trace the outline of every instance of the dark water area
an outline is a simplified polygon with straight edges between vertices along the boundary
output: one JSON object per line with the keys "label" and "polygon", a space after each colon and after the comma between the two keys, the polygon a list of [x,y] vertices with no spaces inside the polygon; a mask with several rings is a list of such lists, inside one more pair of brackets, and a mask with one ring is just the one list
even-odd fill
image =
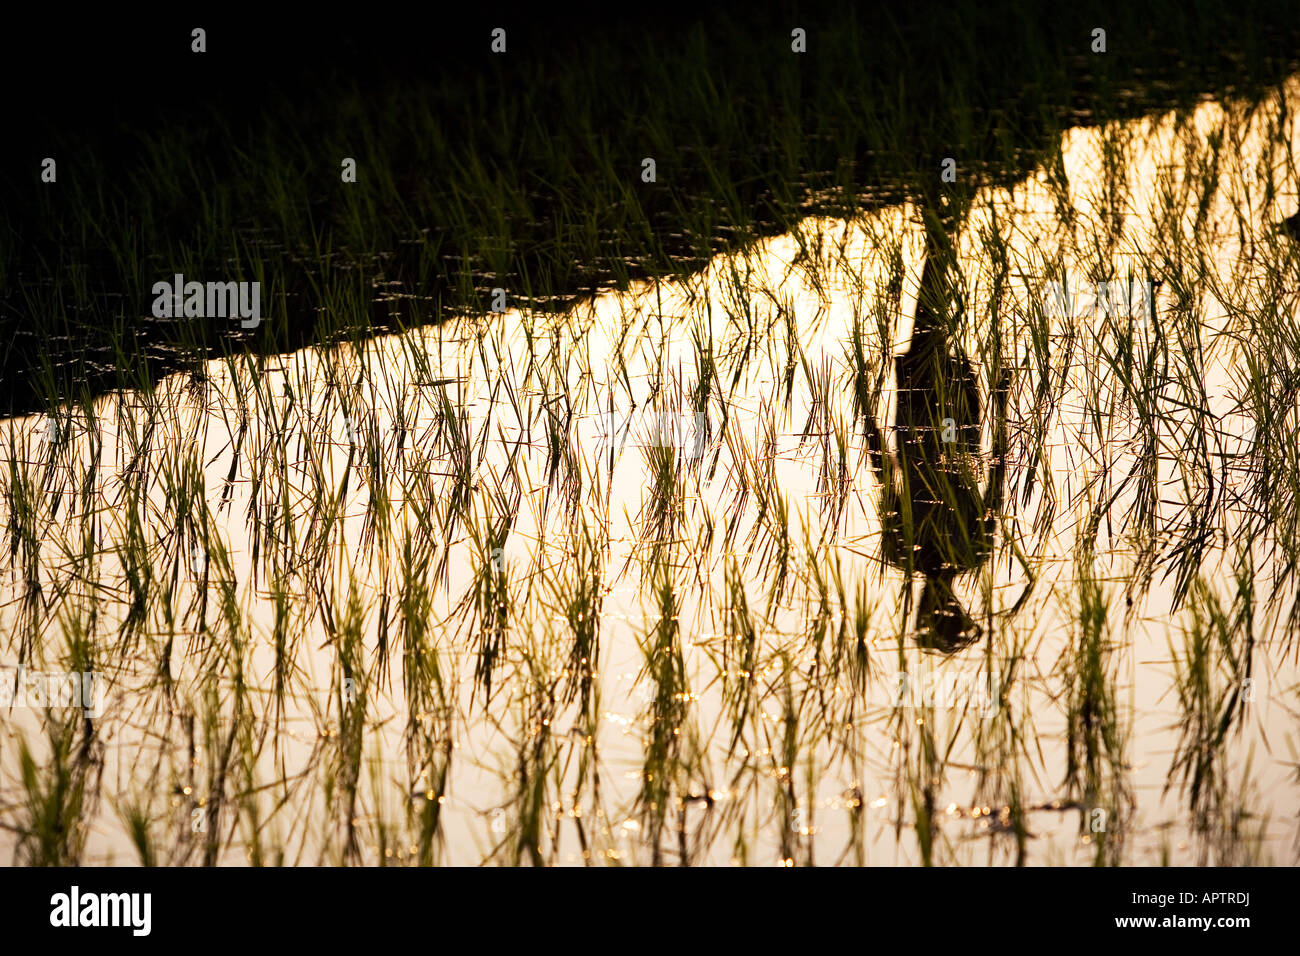
{"label": "dark water area", "polygon": [[[6,32],[0,56],[13,100],[0,203],[0,409],[16,414],[148,379],[245,347],[264,355],[481,310],[496,287],[509,290],[511,302],[552,309],[640,277],[691,273],[724,248],[780,232],[810,213],[846,217],[936,189],[941,159],[958,160],[957,192],[1019,180],[1050,159],[1062,129],[1193,104],[1202,96],[1269,88],[1294,66],[1300,33],[1286,3],[1230,12],[1182,7],[1048,10],[1012,2],[959,8],[836,4],[796,13],[657,7],[652,11],[521,10],[387,11],[366,17],[277,17],[264,11],[166,15],[129,21],[114,13],[67,18],[44,12]],[[247,331],[226,320],[159,320],[149,313],[151,283],[180,272],[224,279],[259,273],[273,302],[261,327]],[[339,189],[336,143],[350,143],[364,170],[351,192]],[[42,158],[59,156],[58,185],[39,181]],[[507,53],[493,54],[489,35],[497,25],[509,29]],[[191,53],[189,35],[195,24],[207,29],[208,51]],[[1090,52],[1090,30],[1107,29],[1107,53]],[[794,26],[807,30],[808,53],[790,50]],[[660,164],[655,182],[640,176],[647,154]]]}

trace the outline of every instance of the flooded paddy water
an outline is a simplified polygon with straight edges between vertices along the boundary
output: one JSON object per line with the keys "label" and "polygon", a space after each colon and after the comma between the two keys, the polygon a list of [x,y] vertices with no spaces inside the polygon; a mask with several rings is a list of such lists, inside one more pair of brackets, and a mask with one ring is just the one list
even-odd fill
{"label": "flooded paddy water", "polygon": [[[559,314],[514,309],[278,356],[237,356],[81,407],[0,422],[8,467],[0,477],[0,665],[13,699],[0,735],[0,847],[20,862],[132,863],[963,864],[1294,863],[1300,846],[1295,562],[1300,554],[1300,242],[1277,224],[1297,208],[1298,80],[1261,104],[1205,101],[1193,111],[1070,131],[1035,177],[940,210],[900,204],[848,221],[820,219],[713,260],[697,275],[599,295]],[[48,706],[49,686],[81,673],[91,706]]]}

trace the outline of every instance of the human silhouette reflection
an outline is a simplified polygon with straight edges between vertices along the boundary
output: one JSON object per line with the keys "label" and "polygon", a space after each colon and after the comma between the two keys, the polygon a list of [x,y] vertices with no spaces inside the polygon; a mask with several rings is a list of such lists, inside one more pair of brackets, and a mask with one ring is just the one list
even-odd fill
{"label": "human silhouette reflection", "polygon": [[994,391],[993,455],[983,492],[979,486],[986,470],[981,463],[981,399],[975,369],[954,335],[963,309],[957,274],[955,234],[958,215],[955,205],[925,207],[926,249],[912,335],[906,350],[893,358],[897,397],[891,441],[869,410],[866,418],[868,446],[880,484],[884,559],[905,573],[904,611],[910,621],[913,580],[920,574],[924,579],[916,616],[916,639],[919,645],[950,654],[978,640],[982,632],[954,591],[955,578],[978,567],[990,556],[997,515],[1001,508],[1005,467],[1007,378],[1002,374]]}

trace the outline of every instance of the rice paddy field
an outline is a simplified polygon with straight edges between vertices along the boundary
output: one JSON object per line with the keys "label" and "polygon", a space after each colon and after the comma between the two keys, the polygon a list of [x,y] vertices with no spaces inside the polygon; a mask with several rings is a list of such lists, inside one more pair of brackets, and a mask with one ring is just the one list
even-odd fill
{"label": "rice paddy field", "polygon": [[[154,343],[154,364],[116,340],[114,386],[66,392],[49,364],[0,425],[0,669],[10,695],[0,727],[0,858],[24,865],[1294,865],[1300,852],[1300,227],[1300,72],[1267,87],[1061,122],[1007,174],[942,178],[940,162],[844,208],[835,184],[809,180],[780,215],[713,249],[717,222],[682,231],[683,269],[604,267],[578,295],[455,256],[447,297],[364,271],[321,246],[311,280],[317,334],[302,343],[188,342],[185,358]],[[264,272],[268,328],[303,303]],[[158,271],[126,243],[114,252],[147,287]],[[23,291],[25,307],[53,301],[47,288]]]}

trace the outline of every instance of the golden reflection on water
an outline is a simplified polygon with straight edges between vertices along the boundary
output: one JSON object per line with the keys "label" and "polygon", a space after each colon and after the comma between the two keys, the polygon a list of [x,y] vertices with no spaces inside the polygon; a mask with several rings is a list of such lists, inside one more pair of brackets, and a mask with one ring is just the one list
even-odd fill
{"label": "golden reflection on water", "polygon": [[[208,365],[206,378],[170,377],[151,395],[103,396],[62,441],[37,417],[3,423],[14,466],[0,480],[8,525],[22,474],[38,499],[40,592],[30,590],[18,548],[0,585],[0,665],[67,670],[68,633],[93,633],[105,698],[85,827],[85,861],[136,859],[125,810],[142,806],[162,862],[678,862],[767,864],[960,862],[1294,862],[1297,844],[1296,663],[1286,623],[1293,599],[1263,600],[1278,555],[1246,541],[1261,599],[1254,607],[1250,699],[1212,766],[1215,792],[1192,799],[1171,770],[1199,705],[1178,691],[1189,594],[1232,601],[1244,518],[1230,494],[1250,479],[1234,462],[1255,426],[1239,405],[1249,328],[1270,268],[1295,261],[1270,228],[1297,205],[1294,120],[1270,143],[1276,103],[1252,111],[1206,101],[1193,114],[1067,132],[1058,162],[1010,191],[981,191],[954,229],[944,298],[961,297],[961,314],[934,354],[961,357],[970,396],[951,392],[962,371],[906,371],[930,330],[920,276],[936,250],[911,206],[849,222],[813,220],[681,282],[646,283],[555,316],[508,311],[345,346]],[[0,845],[17,850],[25,823],[19,740],[49,762],[42,709],[12,708],[3,721]],[[1054,286],[1174,271],[1154,294],[1155,314],[1043,311]],[[1159,344],[1162,363],[1187,372],[1126,382],[1104,356],[1125,350],[1140,371]],[[133,607],[134,541],[153,567],[144,608]],[[1083,620],[1098,630],[1099,677],[1086,673]],[[936,443],[949,408],[961,441]],[[930,523],[900,513],[941,502]],[[1212,668],[1218,690],[1245,672]],[[952,508],[958,476],[971,504]],[[1280,313],[1297,320],[1294,288]],[[1158,424],[1134,400],[1144,389]],[[851,358],[856,329],[866,365]],[[1286,88],[1294,118],[1300,83]]]}

